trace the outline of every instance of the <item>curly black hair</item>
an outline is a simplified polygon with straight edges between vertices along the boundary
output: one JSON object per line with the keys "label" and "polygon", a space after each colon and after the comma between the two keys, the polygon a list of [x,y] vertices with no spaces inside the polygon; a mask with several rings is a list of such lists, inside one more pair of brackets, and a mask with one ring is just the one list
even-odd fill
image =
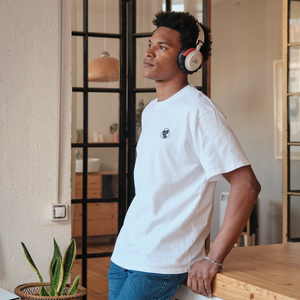
{"label": "curly black hair", "polygon": [[166,27],[175,30],[179,33],[179,41],[183,49],[189,47],[195,47],[197,42],[200,30],[198,26],[201,26],[204,32],[205,36],[205,40],[200,50],[202,51],[204,61],[207,61],[211,53],[211,43],[212,45],[211,36],[211,32],[209,28],[198,22],[198,20],[188,12],[169,12],[159,11],[155,16],[152,22],[156,27]]}

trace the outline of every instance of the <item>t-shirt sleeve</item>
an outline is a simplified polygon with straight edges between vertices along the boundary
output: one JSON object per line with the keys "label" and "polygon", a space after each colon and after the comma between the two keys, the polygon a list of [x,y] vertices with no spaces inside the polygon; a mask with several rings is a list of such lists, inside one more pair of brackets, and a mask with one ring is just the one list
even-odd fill
{"label": "t-shirt sleeve", "polygon": [[217,109],[206,112],[194,122],[192,129],[192,134],[197,153],[206,175],[207,181],[215,181],[220,179],[224,176],[222,174],[232,171],[240,167],[245,166],[250,164],[245,154],[224,115]]}

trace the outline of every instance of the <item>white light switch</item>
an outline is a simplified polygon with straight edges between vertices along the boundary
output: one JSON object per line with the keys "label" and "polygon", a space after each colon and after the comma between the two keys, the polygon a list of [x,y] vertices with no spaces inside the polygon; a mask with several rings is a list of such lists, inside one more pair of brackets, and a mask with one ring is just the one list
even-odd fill
{"label": "white light switch", "polygon": [[53,204],[52,207],[52,216],[51,220],[56,221],[56,220],[60,221],[62,220],[66,220],[68,219],[68,215],[67,206],[66,204]]}

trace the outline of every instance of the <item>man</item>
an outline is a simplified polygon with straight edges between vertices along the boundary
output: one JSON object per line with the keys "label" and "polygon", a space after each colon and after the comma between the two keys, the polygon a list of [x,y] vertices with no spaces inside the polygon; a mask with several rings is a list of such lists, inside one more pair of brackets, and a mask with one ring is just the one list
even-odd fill
{"label": "man", "polygon": [[[155,81],[157,96],[145,109],[142,116],[142,131],[137,147],[137,156],[134,174],[136,195],[128,211],[115,247],[109,272],[109,299],[135,299],[171,299],[185,280],[193,292],[210,297],[212,294],[211,283],[226,257],[242,232],[249,217],[260,190],[260,186],[245,155],[219,107],[187,82],[187,73],[194,71],[193,63],[199,63],[199,59],[192,59],[189,66],[184,62],[197,44],[198,35],[203,59],[207,60],[210,53],[210,31],[188,13],[159,12],[153,22],[157,27],[150,39],[143,66],[143,76]],[[206,258],[203,245],[209,233],[213,207],[213,199],[216,181],[223,177],[230,183],[231,187],[224,223]]]}

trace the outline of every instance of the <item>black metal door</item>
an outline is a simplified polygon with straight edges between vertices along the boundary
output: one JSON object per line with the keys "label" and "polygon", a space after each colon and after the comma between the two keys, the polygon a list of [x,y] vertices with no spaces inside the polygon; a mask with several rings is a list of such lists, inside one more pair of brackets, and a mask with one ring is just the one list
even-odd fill
{"label": "black metal door", "polygon": [[[72,187],[72,234],[77,243],[77,253],[72,278],[81,273],[81,284],[89,289],[88,299],[98,299],[107,298],[107,290],[99,287],[105,280],[115,238],[122,225],[126,210],[126,145],[127,141],[126,110],[127,86],[126,82],[127,66],[127,32],[126,28],[127,20],[127,12],[126,1],[121,0],[109,1],[78,0],[73,2],[72,23],[72,39],[73,68],[72,72],[73,98],[73,123],[72,154],[73,158]],[[89,63],[100,56],[102,51],[108,51],[119,60],[119,75],[117,81],[112,80],[107,76],[99,81],[90,81],[89,76]],[[94,266],[100,271],[95,273]]]}

